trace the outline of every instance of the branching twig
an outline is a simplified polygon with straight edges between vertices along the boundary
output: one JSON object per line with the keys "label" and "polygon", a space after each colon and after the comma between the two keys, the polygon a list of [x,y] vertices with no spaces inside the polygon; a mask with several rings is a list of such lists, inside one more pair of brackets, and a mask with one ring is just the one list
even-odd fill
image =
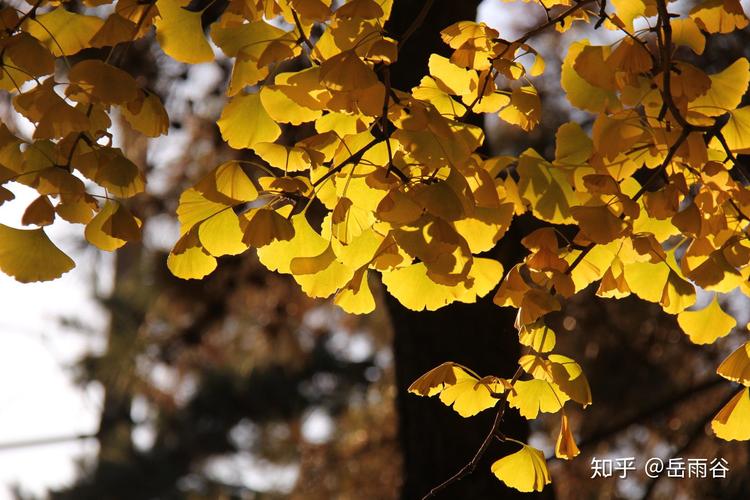
{"label": "branching twig", "polygon": [[450,485],[462,479],[473,472],[484,455],[495,437],[498,436],[499,428],[502,421],[506,406],[509,393],[514,385],[518,380],[524,371],[519,365],[510,382],[510,387],[506,389],[498,403],[498,407],[492,427],[472,459],[455,474],[451,477],[439,485],[431,489],[421,500],[425,500],[432,497]]}
{"label": "branching twig", "polygon": [[[671,162],[678,149],[687,138],[690,132],[690,128],[683,128],[680,135],[677,139],[670,147],[664,160],[656,169],[641,187],[637,193],[633,196],[632,200],[637,201],[648,189],[651,183],[658,178]],[[584,248],[569,266],[565,273],[570,274],[594,247],[596,244],[592,242]],[[624,214],[619,217],[622,219]]]}
{"label": "branching twig", "polygon": [[394,165],[393,160],[393,155],[390,140],[391,132],[389,128],[388,113],[390,100],[392,89],[390,77],[390,69],[387,65],[382,68],[383,81],[386,89],[384,93],[384,99],[380,121],[381,134],[385,141],[388,155],[388,164],[386,176],[393,173],[404,183],[408,183],[410,179],[407,175]]}
{"label": "branching twig", "polygon": [[7,34],[11,35],[29,18],[33,19],[35,17],[37,9],[41,6],[43,0],[38,0],[32,7],[30,10],[23,14],[12,28],[7,28],[6,31]]}
{"label": "branching twig", "polygon": [[525,42],[529,39],[544,31],[550,27],[565,20],[568,17],[575,13],[579,10],[595,2],[595,0],[581,0],[558,15],[552,18],[540,25],[527,32],[520,38],[516,42],[520,44]]}
{"label": "branching twig", "polygon": [[723,134],[720,130],[716,130],[714,134],[717,139],[722,146],[726,154],[728,159],[732,161],[733,164],[737,169],[746,184],[750,184],[750,175],[745,171],[743,166],[739,162],[736,156],[731,150]]}
{"label": "branching twig", "polygon": [[346,165],[360,161],[363,155],[382,140],[381,138],[375,138],[334,167],[329,170],[320,178],[313,183],[312,186],[316,187],[322,183],[328,178],[342,170]]}
{"label": "branching twig", "polygon": [[294,9],[291,10],[295,24],[300,33],[300,38],[299,36],[298,42],[303,43],[307,46],[310,52],[310,56],[312,59],[313,45],[305,33],[298,15]]}

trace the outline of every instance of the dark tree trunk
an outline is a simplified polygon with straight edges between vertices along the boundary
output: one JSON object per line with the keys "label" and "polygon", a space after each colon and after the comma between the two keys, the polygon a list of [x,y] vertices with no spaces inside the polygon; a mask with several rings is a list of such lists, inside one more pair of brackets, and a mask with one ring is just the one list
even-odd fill
{"label": "dark tree trunk", "polygon": [[[482,375],[492,374],[509,378],[516,369],[519,352],[516,330],[513,326],[515,310],[500,308],[491,303],[491,294],[476,304],[454,304],[434,312],[415,312],[406,309],[390,296],[386,299],[395,332],[394,346],[400,438],[404,460],[402,498],[406,500],[419,499],[431,489],[450,477],[471,460],[492,425],[494,412],[489,410],[469,419],[464,419],[435,399],[422,398],[407,393],[408,386],[423,373],[445,361],[454,361],[470,367]],[[411,37],[400,53],[398,62],[391,69],[391,80],[394,87],[405,91],[416,85],[427,72],[427,62],[431,53],[449,54],[448,47],[440,40],[440,30],[458,21],[475,19],[478,1],[436,0],[420,29]],[[495,442],[479,464],[475,473],[452,485],[437,497],[470,500],[525,498],[529,496],[507,488],[490,473],[492,461],[517,448]],[[404,33],[416,18],[425,2],[413,0],[397,0],[387,30],[396,37]],[[519,239],[510,232],[494,254],[508,267],[520,259]],[[522,440],[528,436],[528,424],[514,411],[508,411],[501,428],[504,433]]]}
{"label": "dark tree trunk", "polygon": [[[469,419],[464,419],[434,398],[423,398],[407,393],[407,386],[423,373],[445,361],[454,361],[470,367],[481,374],[495,374],[509,377],[517,366],[518,344],[514,329],[512,311],[503,310],[493,304],[489,296],[476,304],[454,304],[434,312],[414,312],[406,309],[389,296],[387,300],[395,332],[394,350],[396,363],[397,395],[400,438],[404,456],[403,499],[419,499],[431,489],[450,477],[471,460],[492,425],[495,411],[489,410]],[[489,472],[491,463],[509,451],[516,451],[509,447],[503,449],[499,443],[492,446],[473,474],[450,486],[439,498],[484,499],[515,498],[519,493],[507,488]],[[529,427],[512,411],[508,411],[501,429],[504,433],[525,440]]]}

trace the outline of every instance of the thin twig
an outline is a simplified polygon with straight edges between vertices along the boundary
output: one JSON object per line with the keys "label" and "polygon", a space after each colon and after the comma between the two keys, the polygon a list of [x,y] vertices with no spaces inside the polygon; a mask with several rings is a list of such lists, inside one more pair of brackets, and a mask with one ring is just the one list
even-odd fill
{"label": "thin twig", "polygon": [[363,155],[382,140],[381,138],[375,138],[360,149],[353,153],[347,158],[334,167],[329,170],[320,178],[311,185],[315,188],[331,176],[342,170],[346,165],[360,161]]}
{"label": "thin twig", "polygon": [[434,3],[434,0],[428,0],[424,2],[421,10],[411,24],[402,35],[400,40],[398,44],[398,49],[400,49],[423,23],[427,16]]}
{"label": "thin twig", "polygon": [[[664,160],[642,186],[632,199],[633,201],[637,201],[648,189],[651,183],[658,178],[671,162],[678,149],[687,138],[690,132],[690,128],[684,128],[678,138],[670,147]],[[565,274],[570,274],[580,263],[593,248],[596,244],[591,241],[581,252],[568,267]],[[620,219],[624,219],[624,214],[620,214]]]}
{"label": "thin twig", "polygon": [[516,43],[524,43],[529,39],[544,31],[550,27],[565,20],[565,19],[579,10],[595,2],[595,0],[583,0],[570,7],[555,17],[550,19],[546,22],[527,32],[520,38],[516,40]]}
{"label": "thin twig", "polygon": [[462,479],[473,472],[484,455],[495,437],[498,436],[499,428],[503,418],[507,402],[508,396],[514,385],[523,373],[523,369],[519,366],[513,376],[510,382],[510,387],[506,389],[498,403],[498,407],[492,427],[472,459],[455,474],[444,482],[433,488],[421,499],[425,500],[432,497],[450,485]]}
{"label": "thin twig", "polygon": [[38,446],[42,446],[63,443],[73,441],[78,441],[98,438],[96,434],[74,434],[76,435],[57,436],[53,437],[35,438],[23,440],[0,443],[0,451],[10,450]]}
{"label": "thin twig", "polygon": [[11,28],[7,28],[6,31],[11,36],[27,19],[31,18],[33,19],[35,15],[37,10],[42,4],[42,0],[38,0],[32,7],[32,8],[21,16],[15,25]]}
{"label": "thin twig", "polygon": [[390,139],[391,131],[389,127],[388,113],[389,107],[390,97],[392,89],[389,66],[384,66],[382,70],[383,80],[386,90],[384,93],[384,98],[380,122],[380,129],[386,145],[388,156],[388,166],[386,171],[386,175],[395,174],[403,183],[408,183],[410,178],[393,163],[393,154]]}
{"label": "thin twig", "polygon": [[737,169],[746,184],[750,184],[750,177],[731,150],[723,134],[720,130],[717,130],[713,133],[722,146],[726,154],[727,154],[727,158],[731,160],[733,164]]}
{"label": "thin twig", "polygon": [[299,37],[298,41],[305,44],[308,48],[310,52],[310,56],[312,59],[313,45],[305,33],[300,20],[297,13],[293,8],[291,10],[295,24],[300,33],[300,37]]}

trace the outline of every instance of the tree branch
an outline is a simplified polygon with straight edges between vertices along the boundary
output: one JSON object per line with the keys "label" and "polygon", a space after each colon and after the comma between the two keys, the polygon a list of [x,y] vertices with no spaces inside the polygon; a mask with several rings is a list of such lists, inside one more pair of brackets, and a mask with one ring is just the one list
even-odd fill
{"label": "tree branch", "polygon": [[404,183],[408,183],[410,179],[407,175],[394,165],[392,149],[390,143],[390,138],[391,132],[389,128],[388,113],[390,99],[392,91],[390,76],[390,70],[389,66],[384,66],[382,70],[383,80],[385,87],[384,99],[380,121],[380,126],[382,135],[386,144],[388,156],[388,164],[386,176],[393,173]]}
{"label": "tree branch", "polygon": [[403,34],[398,44],[398,49],[400,49],[423,23],[427,16],[434,3],[434,0],[426,0],[424,3],[422,8],[411,24]]}
{"label": "tree branch", "polygon": [[10,450],[37,446],[41,446],[64,443],[67,442],[94,439],[98,436],[94,434],[76,434],[72,435],[38,438],[0,443],[0,451]]}
{"label": "tree branch", "polygon": [[548,28],[562,22],[568,17],[575,13],[579,10],[591,4],[595,3],[595,0],[579,0],[578,2],[553,18],[549,18],[546,22],[527,32],[520,38],[516,40],[516,43],[524,43],[529,39],[544,31]]}
{"label": "tree branch", "polygon": [[609,427],[600,431],[596,431],[589,436],[582,438],[578,445],[579,449],[584,449],[621,432],[633,425],[647,420],[671,409],[675,406],[705,391],[707,391],[719,386],[723,383],[723,379],[718,377],[714,377],[700,383],[683,391],[648,408],[642,410],[631,417],[620,421]]}
{"label": "tree branch", "polygon": [[498,436],[499,428],[503,418],[506,407],[508,396],[514,385],[523,373],[522,369],[519,365],[510,382],[510,388],[506,389],[498,403],[498,409],[492,427],[472,459],[455,474],[451,477],[439,485],[431,489],[421,500],[425,500],[432,497],[450,485],[462,479],[473,472],[476,468],[479,462],[486,452],[495,437]]}
{"label": "tree branch", "polygon": [[382,140],[381,138],[374,138],[359,150],[353,153],[347,158],[337,165],[328,171],[320,178],[311,185],[315,188],[322,183],[328,178],[342,170],[346,165],[360,161],[363,155]]}
{"label": "tree branch", "polygon": [[298,15],[294,9],[291,10],[295,24],[300,33],[300,36],[297,43],[304,43],[308,48],[310,52],[310,56],[312,59],[313,45],[305,33]]}
{"label": "tree branch", "polygon": [[[647,190],[649,186],[667,167],[672,160],[677,150],[687,138],[690,132],[690,128],[683,128],[680,135],[675,142],[671,145],[663,162],[657,168],[654,172],[646,181],[632,199],[633,201],[637,201]],[[571,273],[594,247],[596,244],[592,242],[584,248],[581,252],[568,267],[566,274]],[[620,214],[620,219],[624,219],[624,214]]]}

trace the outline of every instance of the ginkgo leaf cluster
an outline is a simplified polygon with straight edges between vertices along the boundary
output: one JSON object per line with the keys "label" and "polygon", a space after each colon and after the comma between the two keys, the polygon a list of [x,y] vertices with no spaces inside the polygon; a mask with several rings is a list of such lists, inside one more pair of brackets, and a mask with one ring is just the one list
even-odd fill
{"label": "ginkgo leaf cluster", "polygon": [[[561,424],[555,454],[564,459],[579,453],[564,407],[572,402],[586,407],[593,400],[580,364],[555,351],[556,337],[545,318],[581,290],[593,286],[600,297],[614,299],[634,295],[671,313],[693,343],[710,344],[732,332],[736,324],[722,307],[723,295],[735,290],[750,296],[750,175],[736,156],[750,152],[750,110],[742,104],[750,82],[750,63],[744,56],[709,74],[681,55],[705,53],[708,40],[747,27],[748,21],[738,0],[698,1],[685,16],[672,15],[667,0],[612,1],[602,9],[594,2],[534,1],[524,8],[547,13],[549,21],[514,40],[485,23],[464,19],[439,32],[447,51],[424,60],[426,72],[413,88],[393,88],[390,73],[405,40],[387,30],[394,0],[230,0],[207,26],[204,13],[187,0],[88,2],[76,13],[59,2],[38,1],[25,10],[2,7],[0,89],[11,96],[12,108],[35,126],[31,139],[0,124],[0,204],[14,200],[14,182],[38,191],[18,223],[35,228],[0,227],[0,270],[23,282],[55,279],[75,265],[44,233],[58,218],[83,226],[82,235],[97,248],[110,252],[139,239],[143,222],[128,200],[148,189],[145,171],[116,148],[111,129],[116,118],[150,139],[169,132],[169,119],[161,98],[116,64],[113,54],[137,40],[153,39],[166,56],[186,65],[226,59],[231,66],[225,104],[216,122],[220,137],[237,156],[197,178],[181,195],[176,212],[181,231],[165,265],[182,279],[202,279],[219,267],[221,257],[253,250],[267,269],[291,276],[308,296],[330,300],[349,313],[364,314],[375,309],[375,282],[411,310],[434,310],[455,302],[472,303],[492,292],[495,305],[515,308],[519,342],[526,348],[516,376],[477,375],[469,367],[447,362],[419,378],[409,390],[423,396],[436,396],[463,417],[507,405],[529,419],[560,412]],[[565,122],[556,130],[554,156],[527,149],[516,156],[488,156],[482,152],[486,137],[474,118],[488,114],[526,133],[535,129],[543,117],[543,100],[535,80],[549,68],[534,46],[534,37],[546,29],[567,30],[575,23],[601,26],[617,35],[615,43],[599,45],[578,37],[565,47],[559,81],[569,103],[591,117],[591,126]],[[521,451],[498,460],[491,469],[502,481],[522,491],[541,490],[550,478],[539,452],[522,443]],[[749,439],[750,403],[746,386],[717,415],[712,428],[723,439]],[[487,254],[504,238],[515,218],[529,213],[542,227],[522,237],[525,254],[506,269]],[[748,386],[747,343],[718,367],[723,377]],[[695,309],[698,288],[713,293],[709,306]],[[657,21],[652,30],[637,29],[643,18]]]}

